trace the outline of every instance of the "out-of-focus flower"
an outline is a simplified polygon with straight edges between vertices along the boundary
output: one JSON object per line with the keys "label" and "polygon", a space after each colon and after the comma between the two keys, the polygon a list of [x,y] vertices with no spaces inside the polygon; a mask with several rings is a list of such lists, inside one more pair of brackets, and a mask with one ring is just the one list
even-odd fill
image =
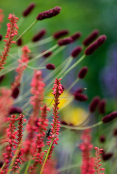
{"label": "out-of-focus flower", "polygon": [[63,121],[69,125],[77,126],[82,124],[82,126],[86,124],[88,122],[86,121],[85,123],[86,118],[87,120],[88,114],[83,108],[78,107],[74,107],[70,106],[71,107],[67,107],[63,109],[62,114],[62,121]]}

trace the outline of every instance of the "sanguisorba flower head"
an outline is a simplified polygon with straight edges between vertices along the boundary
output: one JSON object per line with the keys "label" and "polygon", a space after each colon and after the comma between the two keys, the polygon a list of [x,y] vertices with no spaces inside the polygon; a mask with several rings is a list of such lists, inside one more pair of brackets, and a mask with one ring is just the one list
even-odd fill
{"label": "sanguisorba flower head", "polygon": [[18,18],[14,16],[16,15],[12,14],[14,15],[10,14],[9,15],[8,19],[10,20],[10,23],[7,23],[7,28],[8,26],[7,31],[7,33],[5,37],[5,38],[7,38],[2,41],[6,42],[4,50],[2,53],[2,55],[0,57],[0,70],[1,70],[5,67],[3,67],[5,63],[6,57],[7,57],[12,43],[15,43],[15,41],[13,41],[14,36],[18,34],[18,30],[17,32],[18,28],[17,23]]}

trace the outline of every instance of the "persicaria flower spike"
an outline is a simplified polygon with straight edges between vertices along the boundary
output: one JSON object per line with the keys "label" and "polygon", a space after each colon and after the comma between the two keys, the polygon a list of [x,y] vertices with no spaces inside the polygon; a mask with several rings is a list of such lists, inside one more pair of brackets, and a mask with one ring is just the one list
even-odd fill
{"label": "persicaria flower spike", "polygon": [[60,127],[60,121],[57,119],[59,119],[58,112],[59,106],[58,108],[59,102],[59,97],[63,92],[62,84],[60,82],[61,79],[57,79],[56,77],[54,84],[54,87],[51,89],[53,89],[53,93],[52,93],[54,96],[53,112],[53,117],[52,115],[53,119],[53,123],[50,125],[52,126],[51,131],[51,136],[48,137],[49,140],[51,140],[47,142],[47,145],[50,146],[51,142],[52,139],[52,144],[51,149],[48,156],[48,159],[50,159],[54,148],[54,144],[58,144],[58,142],[59,138],[58,138]]}
{"label": "persicaria flower spike", "polygon": [[58,39],[61,38],[61,37],[66,35],[70,33],[69,32],[68,30],[61,30],[59,31],[58,31],[54,33],[53,32],[53,37],[54,39]]}
{"label": "persicaria flower spike", "polygon": [[46,67],[48,70],[54,70],[55,69],[55,65],[53,64],[47,64]]}
{"label": "persicaria flower spike", "polygon": [[76,46],[78,47],[75,47],[71,53],[71,55],[74,59],[75,58],[79,55],[82,50],[82,47],[80,46]]}
{"label": "persicaria flower spike", "polygon": [[43,20],[44,19],[53,17],[59,14],[61,10],[61,7],[57,6],[55,7],[54,8],[43,12],[38,14],[39,15],[35,18],[38,20]]}
{"label": "persicaria flower spike", "polygon": [[94,160],[95,159],[91,158],[90,151],[93,147],[93,146],[90,142],[91,140],[90,129],[85,129],[87,130],[84,130],[82,135],[81,138],[83,141],[83,142],[84,143],[80,144],[80,148],[82,151],[82,163],[81,170],[81,174],[94,174],[95,172],[94,167],[93,169],[94,165]]}
{"label": "persicaria flower spike", "polygon": [[82,79],[86,76],[88,70],[88,66],[87,68],[86,66],[82,68],[78,74],[78,76],[81,80]]}
{"label": "persicaria flower spike", "polygon": [[93,42],[97,37],[99,33],[99,31],[97,30],[93,30],[95,31],[92,31],[90,35],[84,39],[86,40],[83,41],[83,45],[87,46]]}
{"label": "persicaria flower spike", "polygon": [[101,98],[97,96],[93,98],[89,106],[89,110],[92,114],[93,111],[94,113],[99,103],[100,99]]}
{"label": "persicaria flower spike", "polygon": [[46,31],[47,30],[43,29],[37,33],[32,39],[32,42],[36,42],[40,40],[46,33]]}
{"label": "persicaria flower spike", "polygon": [[7,38],[2,41],[6,42],[4,50],[2,53],[2,55],[0,57],[0,70],[2,70],[5,63],[6,58],[8,55],[8,53],[10,49],[12,43],[15,43],[15,41],[13,41],[14,36],[18,34],[18,30],[17,32],[18,28],[17,23],[18,18],[16,17],[14,16],[16,15],[9,14],[8,20],[9,18],[10,22],[11,23],[7,23],[7,28],[8,26],[7,31],[7,33],[5,37],[5,38]]}
{"label": "persicaria flower spike", "polygon": [[96,157],[94,158],[94,162],[95,170],[96,174],[103,174],[105,173],[100,173],[101,171],[105,171],[105,168],[101,168],[101,163],[100,165],[101,159],[101,158],[100,154],[103,153],[103,149],[99,149],[98,147],[95,147],[96,153],[95,152]]}
{"label": "persicaria flower spike", "polygon": [[23,12],[22,15],[25,17],[29,15],[34,8],[35,7],[35,3],[31,3]]}
{"label": "persicaria flower spike", "polygon": [[58,40],[58,42],[57,42],[59,46],[63,46],[69,44],[73,42],[73,39],[70,37],[69,37],[62,39]]}
{"label": "persicaria flower spike", "polygon": [[23,73],[27,66],[29,59],[29,55],[28,54],[30,53],[30,49],[25,45],[26,46],[23,46],[22,50],[22,54],[21,59],[18,60],[19,64],[16,70],[17,74],[18,73],[16,77],[15,76],[15,81],[12,83],[11,88],[12,91],[18,86],[21,80]]}

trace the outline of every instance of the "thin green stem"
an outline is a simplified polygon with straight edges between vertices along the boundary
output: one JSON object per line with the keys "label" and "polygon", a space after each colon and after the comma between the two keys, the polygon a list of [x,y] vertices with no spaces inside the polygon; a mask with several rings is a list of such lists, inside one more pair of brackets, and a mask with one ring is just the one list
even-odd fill
{"label": "thin green stem", "polygon": [[68,87],[70,88],[66,88],[68,89],[64,92],[63,96],[70,91],[75,84],[79,81],[79,78],[78,78]]}
{"label": "thin green stem", "polygon": [[75,168],[80,166],[78,162],[77,164],[72,164],[67,166],[67,168],[65,167],[63,167],[57,170],[57,173],[64,171],[68,169],[70,169]]}
{"label": "thin green stem", "polygon": [[34,26],[37,21],[36,19],[23,33],[14,41],[20,40],[19,39],[26,33]]}
{"label": "thin green stem", "polygon": [[0,173],[1,173],[3,169],[6,164],[5,162],[2,167],[0,169]]}
{"label": "thin green stem", "polygon": [[25,170],[24,174],[27,174],[27,172],[31,162],[31,161],[30,159]]}
{"label": "thin green stem", "polygon": [[47,153],[46,157],[44,161],[41,169],[40,174],[42,174],[43,170],[47,160],[49,154],[53,143],[54,139],[52,139]]}
{"label": "thin green stem", "polygon": [[84,59],[86,55],[84,55],[76,62],[66,71],[65,72],[62,76],[61,78],[62,78],[70,71],[76,66]]}

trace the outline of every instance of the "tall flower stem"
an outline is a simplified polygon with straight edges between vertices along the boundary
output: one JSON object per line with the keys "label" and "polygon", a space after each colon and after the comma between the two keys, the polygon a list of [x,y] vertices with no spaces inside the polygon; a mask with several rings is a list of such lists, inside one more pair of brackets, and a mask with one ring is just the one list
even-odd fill
{"label": "tall flower stem", "polygon": [[36,19],[23,33],[14,41],[20,40],[19,39],[26,33],[34,26],[37,21]]}
{"label": "tall flower stem", "polygon": [[40,174],[42,174],[43,170],[47,160],[52,146],[54,139],[52,139],[48,150],[47,153],[46,157],[44,161],[41,169]]}

